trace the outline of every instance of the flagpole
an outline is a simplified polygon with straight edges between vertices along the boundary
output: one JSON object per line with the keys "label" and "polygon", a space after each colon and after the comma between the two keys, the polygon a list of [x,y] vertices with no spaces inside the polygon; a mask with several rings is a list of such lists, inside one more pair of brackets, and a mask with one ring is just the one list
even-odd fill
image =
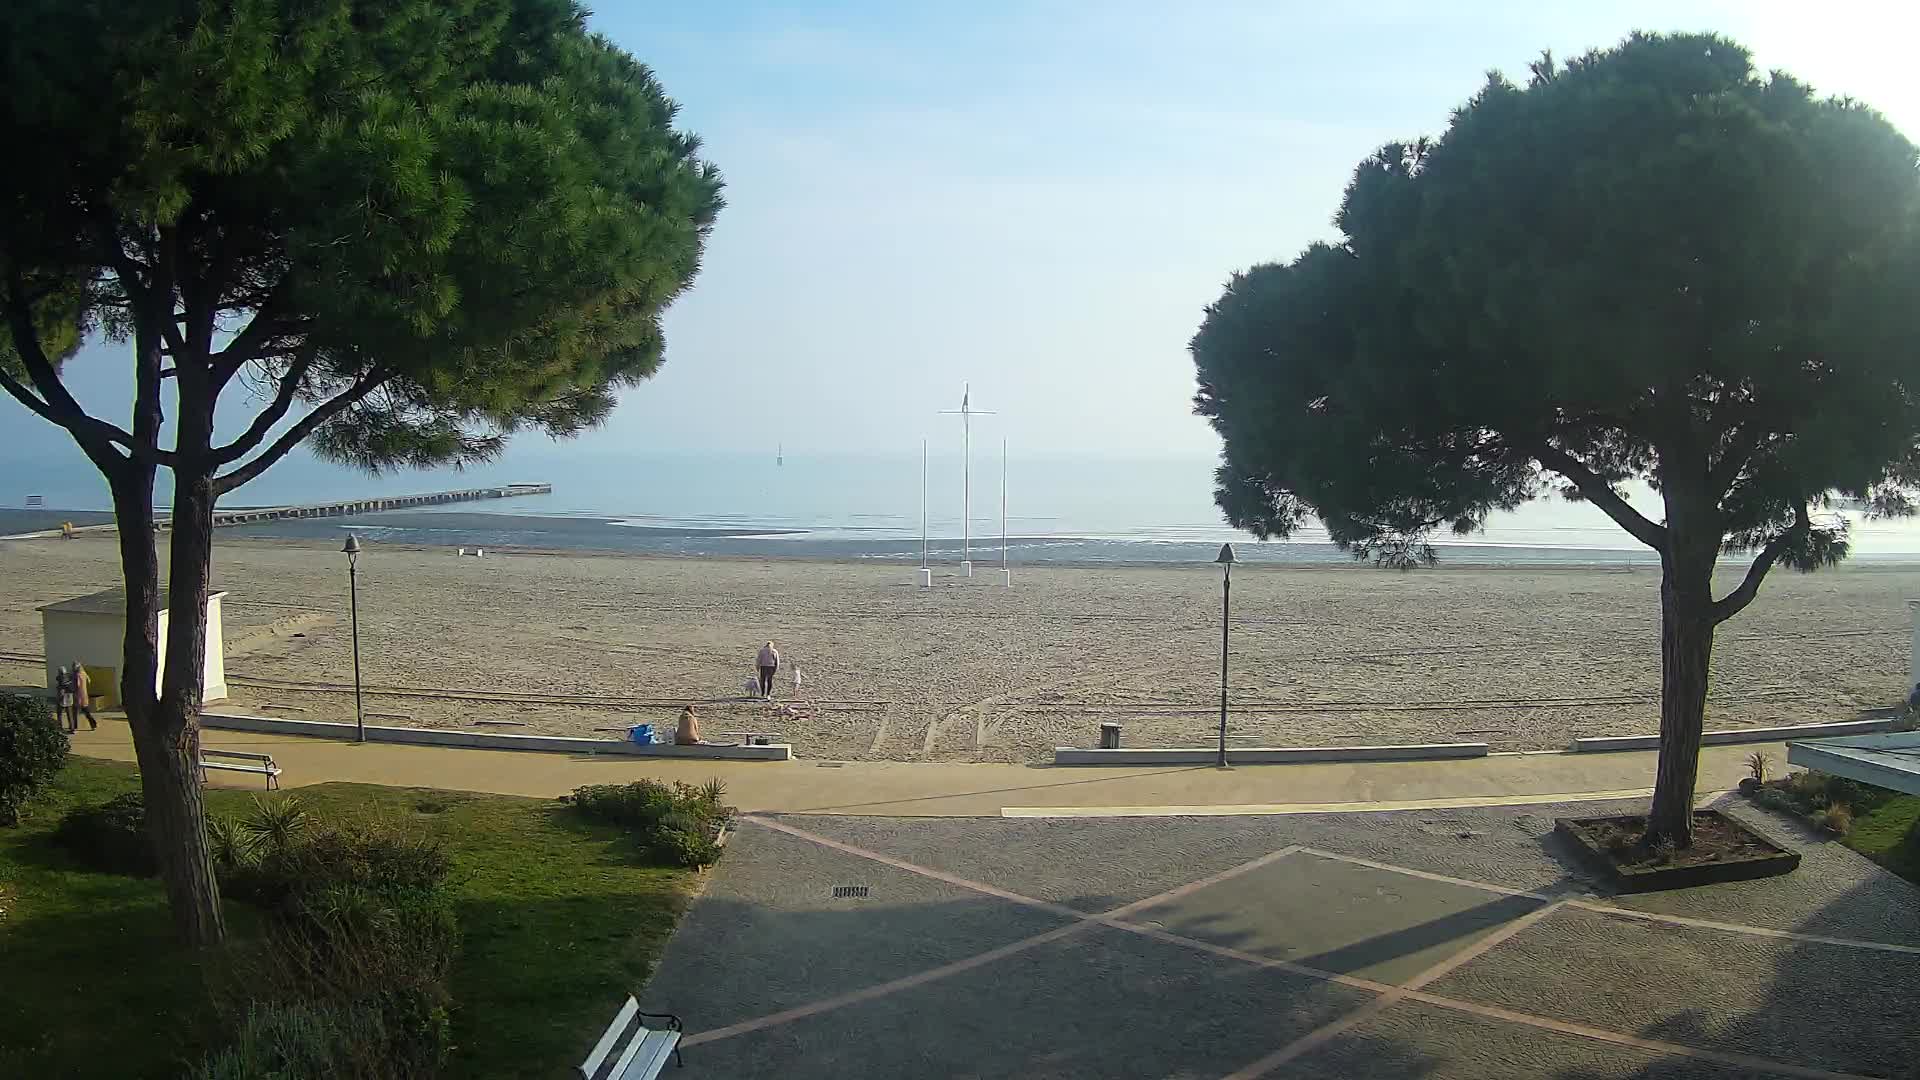
{"label": "flagpole", "polygon": [[1008,542],[1007,535],[1007,442],[1003,440],[1002,506],[1002,568],[1003,572],[1008,569],[1007,546]]}
{"label": "flagpole", "polygon": [[970,511],[970,386],[963,393],[963,566],[966,575],[971,577],[970,530],[971,521]]}
{"label": "flagpole", "polygon": [[970,445],[971,417],[976,414],[985,415],[991,414],[990,410],[973,410],[970,403],[970,384],[963,384],[963,398],[960,410],[942,410],[943,414],[957,414],[962,417],[963,425],[963,556],[962,571],[964,576],[971,577],[973,569],[971,554],[971,460]]}
{"label": "flagpole", "polygon": [[928,457],[927,440],[923,437],[922,470],[922,524],[921,569],[928,569]]}

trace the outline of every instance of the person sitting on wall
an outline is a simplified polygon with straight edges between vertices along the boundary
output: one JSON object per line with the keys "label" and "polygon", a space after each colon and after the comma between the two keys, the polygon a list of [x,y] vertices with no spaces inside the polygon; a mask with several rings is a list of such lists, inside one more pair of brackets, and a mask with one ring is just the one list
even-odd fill
{"label": "person sitting on wall", "polygon": [[680,715],[674,741],[676,745],[699,745],[703,743],[699,728],[697,716],[693,707],[688,704]]}

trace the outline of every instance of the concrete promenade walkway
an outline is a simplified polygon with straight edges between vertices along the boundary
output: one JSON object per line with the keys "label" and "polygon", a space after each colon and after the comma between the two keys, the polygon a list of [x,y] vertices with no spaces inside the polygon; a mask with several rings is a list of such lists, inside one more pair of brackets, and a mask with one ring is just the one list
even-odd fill
{"label": "concrete promenade walkway", "polygon": [[[586,784],[624,782],[644,777],[695,782],[718,776],[727,784],[729,800],[750,813],[958,817],[1154,816],[1177,814],[1289,814],[1637,798],[1651,791],[1657,754],[1644,751],[1581,754],[1531,753],[1452,761],[1209,767],[1069,767],[962,763],[789,761],[785,762],[685,761],[350,743],[321,739],[206,730],[202,740],[209,747],[270,753],[284,771],[280,780],[286,788],[336,781],[552,797]],[[1706,748],[1702,753],[1699,787],[1702,796],[1736,787],[1748,755],[1760,749],[1784,769],[1784,746],[1763,744]],[[95,758],[134,761],[129,729],[123,720],[105,717],[98,731],[82,731],[73,739],[74,752]],[[214,773],[213,784],[230,787],[253,787],[260,778],[236,773]]]}

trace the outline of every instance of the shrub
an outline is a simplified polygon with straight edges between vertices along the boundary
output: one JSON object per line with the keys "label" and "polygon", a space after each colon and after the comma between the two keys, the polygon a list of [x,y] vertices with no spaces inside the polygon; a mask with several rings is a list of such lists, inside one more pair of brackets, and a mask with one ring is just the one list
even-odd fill
{"label": "shrub", "polygon": [[63,816],[53,835],[54,843],[71,854],[84,865],[102,871],[146,876],[155,872],[155,861],[147,832],[143,799],[139,793],[129,792],[110,799],[106,803],[74,807]]}
{"label": "shrub", "polygon": [[[445,888],[453,863],[442,842],[394,823],[328,823],[302,811],[298,828],[252,828],[259,845],[250,858],[236,861],[227,889],[265,903],[270,919],[260,943],[237,953],[226,993],[231,1015],[266,1016],[264,1034],[305,1040],[289,1043],[288,1060],[321,1045],[330,1056],[320,1075],[381,1079],[436,1076],[451,1051],[451,999],[445,986],[461,939],[452,902]],[[281,1072],[259,1071],[281,1044],[263,1037],[207,1061],[203,1076],[308,1076],[286,1065]],[[327,1017],[331,1041],[315,1042],[319,1016]],[[294,815],[278,812],[272,820],[283,824]],[[215,1073],[215,1066],[243,1071]]]}
{"label": "shrub", "polygon": [[1844,836],[1851,832],[1853,820],[1853,813],[1847,804],[1840,802],[1833,802],[1808,816],[1811,824],[1837,835]]}
{"label": "shrub", "polygon": [[713,834],[706,830],[663,829],[654,835],[649,844],[649,853],[655,861],[663,864],[695,869],[710,866],[718,860],[720,849]]}
{"label": "shrub", "polygon": [[1752,793],[1754,800],[1763,807],[1799,818],[1815,828],[1842,836],[1850,832],[1855,814],[1871,813],[1897,795],[1893,792],[1842,777],[1809,770],[1769,782]]}
{"label": "shrub", "polygon": [[284,851],[313,824],[313,818],[303,800],[298,795],[287,795],[277,799],[267,799],[255,795],[248,811],[239,823],[239,827],[253,838],[255,843],[267,852]]}
{"label": "shrub", "polygon": [[250,1006],[234,1046],[208,1057],[192,1075],[192,1080],[337,1080],[390,1080],[433,1075],[444,1063],[449,1044],[445,1009],[423,1002],[416,996],[400,990],[349,1006],[296,1002]]}
{"label": "shrub", "polygon": [[63,765],[68,751],[68,742],[48,703],[38,698],[7,695],[0,698],[0,826],[16,826],[23,816],[26,803],[36,790],[52,779]]}
{"label": "shrub", "polygon": [[1763,785],[1769,778],[1770,768],[1773,760],[1771,756],[1764,752],[1757,751],[1746,757],[1746,763],[1751,779]]}
{"label": "shrub", "polygon": [[651,830],[657,827],[664,816],[684,808],[671,787],[656,781],[643,779],[622,785],[592,785],[578,788],[568,799],[580,813],[589,818],[625,827]]}
{"label": "shrub", "polygon": [[[391,823],[318,824],[309,817],[283,841],[259,839],[253,856],[234,865],[228,881],[228,891],[267,906],[291,911],[300,899],[343,886],[359,887],[387,899],[403,893],[438,890],[451,874],[452,860],[441,840]],[[273,836],[255,829],[250,830],[256,838]]]}
{"label": "shrub", "polygon": [[288,1004],[273,1006],[251,1005],[237,1032],[236,1043],[225,1050],[209,1055],[192,1075],[194,1080],[254,1080],[267,1076],[283,1080],[322,1080],[342,1074],[347,1038],[343,1019],[336,1010],[309,1004]]}
{"label": "shrub", "polygon": [[1800,805],[1793,795],[1777,787],[1761,787],[1754,795],[1754,800],[1761,806],[1776,812],[1791,814],[1801,814]]}
{"label": "shrub", "polygon": [[225,881],[253,866],[257,858],[258,844],[257,837],[235,820],[225,816],[209,814],[206,819],[209,847],[217,874]]}
{"label": "shrub", "polygon": [[734,812],[722,803],[726,785],[716,778],[698,787],[678,781],[670,785],[645,779],[622,785],[594,785],[579,788],[562,799],[585,817],[630,829],[637,844],[651,861],[694,869],[712,864],[718,857],[717,833]]}

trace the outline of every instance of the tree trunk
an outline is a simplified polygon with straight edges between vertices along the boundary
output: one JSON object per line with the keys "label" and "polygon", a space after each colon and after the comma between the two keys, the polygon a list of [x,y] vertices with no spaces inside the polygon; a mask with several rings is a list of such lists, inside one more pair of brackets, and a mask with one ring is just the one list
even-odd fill
{"label": "tree trunk", "polygon": [[[120,688],[140,768],[149,835],[178,932],[189,944],[206,945],[222,941],[225,930],[204,829],[204,812],[199,781],[197,726],[188,725],[155,689],[158,671],[159,564],[154,534],[153,467],[130,461],[126,469],[111,479],[126,595],[126,618]],[[169,651],[183,633],[176,616],[170,614]]]}
{"label": "tree trunk", "polygon": [[206,609],[211,571],[213,495],[211,464],[206,455],[212,428],[211,403],[191,392],[190,379],[180,387],[176,448],[174,505],[171,523],[169,589],[169,624],[164,675],[151,727],[158,733],[151,759],[142,753],[149,827],[177,925],[188,942],[203,945],[219,942],[226,932],[207,834],[198,765],[207,632]]}
{"label": "tree trunk", "polygon": [[1711,615],[1711,582],[1715,551],[1663,556],[1661,738],[1655,790],[1649,816],[1647,841],[1665,840],[1684,848],[1692,843],[1692,818],[1715,625]]}

